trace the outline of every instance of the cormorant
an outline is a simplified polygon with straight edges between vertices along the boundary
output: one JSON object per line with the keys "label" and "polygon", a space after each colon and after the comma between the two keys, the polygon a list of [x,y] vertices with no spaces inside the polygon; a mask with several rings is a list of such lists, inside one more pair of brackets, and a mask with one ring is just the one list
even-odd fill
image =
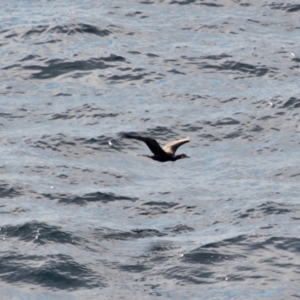
{"label": "cormorant", "polygon": [[156,160],[162,162],[171,161],[175,161],[179,159],[188,158],[188,156],[184,154],[175,155],[176,150],[182,145],[190,141],[189,137],[182,139],[174,141],[172,141],[168,143],[162,148],[155,139],[144,137],[138,136],[134,136],[129,134],[125,134],[124,137],[126,138],[139,140],[144,142],[149,148],[154,155],[144,155],[154,160]]}

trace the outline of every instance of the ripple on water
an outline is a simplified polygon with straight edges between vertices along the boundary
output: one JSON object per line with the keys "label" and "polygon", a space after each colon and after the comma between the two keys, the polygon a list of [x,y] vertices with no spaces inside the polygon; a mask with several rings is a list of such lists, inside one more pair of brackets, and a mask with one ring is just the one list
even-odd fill
{"label": "ripple on water", "polygon": [[70,204],[84,205],[93,202],[105,203],[115,201],[135,201],[138,199],[136,198],[123,196],[114,194],[115,193],[107,193],[101,192],[97,191],[99,192],[89,193],[81,196],[77,195],[67,194],[54,194],[56,193],[48,194],[42,194],[42,196],[48,199],[53,200],[58,200],[59,203]]}
{"label": "ripple on water", "polygon": [[65,244],[73,244],[73,245],[81,243],[81,238],[75,236],[71,233],[67,232],[60,227],[41,222],[34,221],[30,221],[22,224],[14,225],[6,225],[1,228],[1,234],[5,236],[5,238],[16,238],[20,240],[28,242],[33,242],[42,245],[50,243]]}
{"label": "ripple on water", "polygon": [[83,264],[77,263],[70,255],[56,254],[44,256],[30,255],[23,255],[13,252],[1,255],[0,265],[3,272],[1,277],[4,282],[22,285],[38,285],[52,290],[63,289],[71,290],[84,288],[86,289],[106,286],[100,275],[95,273],[92,269],[87,267]]}

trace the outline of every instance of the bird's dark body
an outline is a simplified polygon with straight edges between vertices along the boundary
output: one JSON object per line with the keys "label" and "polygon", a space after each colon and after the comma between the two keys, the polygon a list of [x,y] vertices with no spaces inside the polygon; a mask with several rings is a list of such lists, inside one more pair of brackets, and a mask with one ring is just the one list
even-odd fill
{"label": "bird's dark body", "polygon": [[142,155],[152,159],[160,162],[175,161],[179,159],[185,158],[189,158],[186,154],[175,155],[177,148],[185,143],[189,142],[190,140],[189,138],[181,139],[183,140],[174,141],[167,143],[162,149],[161,147],[155,139],[145,137],[129,135],[130,134],[125,134],[124,138],[127,138],[139,140],[145,142],[146,144],[154,155]]}
{"label": "bird's dark body", "polygon": [[160,156],[156,155],[145,155],[145,156],[157,161],[161,162],[174,161],[178,160],[179,159],[183,158],[181,153],[181,155],[175,155],[177,156],[169,155]]}

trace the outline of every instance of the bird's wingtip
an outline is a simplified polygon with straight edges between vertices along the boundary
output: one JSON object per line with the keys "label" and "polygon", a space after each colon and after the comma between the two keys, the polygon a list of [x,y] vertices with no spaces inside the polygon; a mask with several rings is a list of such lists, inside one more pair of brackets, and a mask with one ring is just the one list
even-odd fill
{"label": "bird's wingtip", "polygon": [[139,136],[126,133],[124,133],[123,136],[123,138],[134,139],[139,139],[140,137]]}
{"label": "bird's wingtip", "polygon": [[122,138],[130,138],[132,136],[130,134],[124,133],[123,132]]}

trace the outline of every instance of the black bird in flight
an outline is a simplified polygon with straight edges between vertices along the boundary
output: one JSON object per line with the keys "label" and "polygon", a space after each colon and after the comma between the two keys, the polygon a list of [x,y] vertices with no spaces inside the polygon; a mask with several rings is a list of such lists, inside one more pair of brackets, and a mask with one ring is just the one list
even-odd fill
{"label": "black bird in flight", "polygon": [[124,137],[126,138],[139,140],[144,142],[149,148],[153,154],[154,155],[144,155],[154,160],[162,162],[171,161],[175,161],[179,159],[188,158],[188,156],[184,154],[175,155],[176,150],[182,145],[190,141],[189,137],[182,139],[174,141],[172,141],[168,143],[162,148],[155,139],[144,137],[138,136],[134,136],[129,134],[125,134]]}

